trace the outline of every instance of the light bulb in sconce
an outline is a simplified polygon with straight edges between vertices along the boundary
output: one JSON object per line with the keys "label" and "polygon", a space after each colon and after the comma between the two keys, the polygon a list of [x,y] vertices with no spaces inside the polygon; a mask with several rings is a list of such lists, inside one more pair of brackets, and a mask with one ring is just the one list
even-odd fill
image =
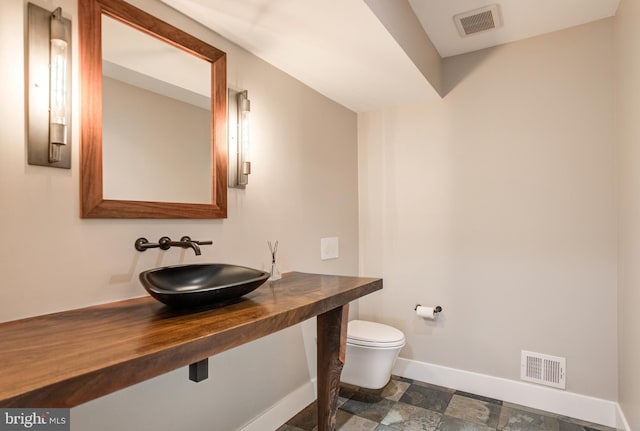
{"label": "light bulb in sconce", "polygon": [[248,177],[251,173],[250,150],[250,101],[248,98],[248,90],[238,91],[229,89],[228,143],[229,147],[228,156],[229,154],[229,172],[228,185],[232,188],[245,188],[248,183]]}
{"label": "light bulb in sconce", "polygon": [[50,83],[49,114],[50,118],[49,131],[49,162],[57,162],[61,160],[63,147],[67,144],[66,104],[67,94],[67,80],[68,66],[67,62],[68,34],[68,28],[62,20],[60,7],[53,12],[51,17],[50,68]]}
{"label": "light bulb in sconce", "polygon": [[248,93],[246,90],[238,94],[238,98],[239,132],[239,145],[240,151],[238,159],[239,161],[239,171],[242,175],[239,175],[239,184],[244,185],[248,184],[248,176],[251,172],[250,151],[250,125],[250,101],[248,98]]}

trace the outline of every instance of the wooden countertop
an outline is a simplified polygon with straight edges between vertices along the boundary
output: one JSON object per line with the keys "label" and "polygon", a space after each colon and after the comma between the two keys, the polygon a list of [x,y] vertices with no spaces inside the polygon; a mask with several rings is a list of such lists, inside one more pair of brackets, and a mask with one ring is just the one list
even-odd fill
{"label": "wooden countertop", "polygon": [[223,307],[188,313],[171,310],[150,297],[144,297],[14,321],[0,324],[0,407],[71,407],[201,360],[314,317],[382,288],[382,279],[294,273],[285,274],[280,281],[265,284],[236,302]]}

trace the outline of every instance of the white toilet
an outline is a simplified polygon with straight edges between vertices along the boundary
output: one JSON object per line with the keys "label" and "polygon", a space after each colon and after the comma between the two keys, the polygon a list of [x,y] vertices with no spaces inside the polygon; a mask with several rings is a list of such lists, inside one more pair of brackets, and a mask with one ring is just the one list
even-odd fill
{"label": "white toilet", "polygon": [[399,330],[390,326],[369,321],[353,320],[348,323],[345,362],[341,377],[342,382],[361,387],[372,389],[378,389],[384,387],[390,379],[392,367],[400,351],[405,344],[404,334]]}

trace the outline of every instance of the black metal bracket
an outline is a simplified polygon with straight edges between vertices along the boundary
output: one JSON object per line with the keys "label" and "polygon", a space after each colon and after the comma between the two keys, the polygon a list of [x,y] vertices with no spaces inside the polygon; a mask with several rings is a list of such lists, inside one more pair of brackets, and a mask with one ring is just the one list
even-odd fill
{"label": "black metal bracket", "polygon": [[189,365],[189,380],[196,382],[200,382],[208,378],[208,358],[207,358]]}

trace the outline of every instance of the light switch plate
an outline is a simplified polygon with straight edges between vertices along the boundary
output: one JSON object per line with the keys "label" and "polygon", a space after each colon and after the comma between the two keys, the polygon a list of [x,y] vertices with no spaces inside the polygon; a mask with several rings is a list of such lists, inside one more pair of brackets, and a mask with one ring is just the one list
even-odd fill
{"label": "light switch plate", "polygon": [[321,260],[325,260],[337,258],[339,257],[339,237],[328,237],[326,238],[321,238]]}

